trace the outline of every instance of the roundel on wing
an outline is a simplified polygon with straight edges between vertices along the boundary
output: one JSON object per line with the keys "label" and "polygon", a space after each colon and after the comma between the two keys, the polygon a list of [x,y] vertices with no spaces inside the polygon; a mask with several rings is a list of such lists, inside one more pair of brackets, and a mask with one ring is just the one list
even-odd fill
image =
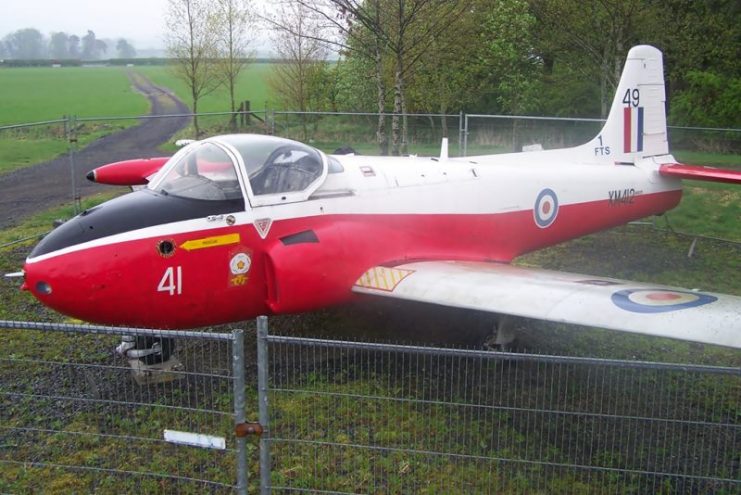
{"label": "roundel on wing", "polygon": [[613,303],[622,309],[633,312],[642,313],[660,313],[674,311],[687,308],[696,307],[711,303],[717,300],[717,297],[699,293],[662,289],[627,289],[613,293],[612,298]]}
{"label": "roundel on wing", "polygon": [[557,216],[559,207],[558,199],[556,194],[551,188],[545,188],[537,196],[534,206],[533,214],[536,225],[541,228],[546,228],[553,224]]}

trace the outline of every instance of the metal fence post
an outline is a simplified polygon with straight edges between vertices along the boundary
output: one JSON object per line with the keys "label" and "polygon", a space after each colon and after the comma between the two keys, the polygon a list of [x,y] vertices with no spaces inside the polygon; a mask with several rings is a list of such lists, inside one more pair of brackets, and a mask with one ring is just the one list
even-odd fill
{"label": "metal fence post", "polygon": [[75,165],[75,154],[78,141],[76,131],[76,118],[75,114],[70,116],[65,116],[66,121],[65,124],[66,136],[68,140],[68,152],[70,168],[71,188],[71,193],[75,216],[80,212],[80,205],[76,186]]}
{"label": "metal fence post", "polygon": [[259,316],[257,319],[257,363],[258,385],[258,404],[259,422],[263,429],[260,439],[260,491],[261,495],[268,495],[270,491],[271,477],[270,434],[268,408],[268,320],[266,316]]}
{"label": "metal fence post", "polygon": [[[244,359],[244,331],[240,329],[232,331],[232,363],[234,402],[234,421],[235,427],[246,422],[245,372]],[[241,495],[246,495],[248,482],[247,451],[247,440],[245,436],[236,436],[236,449],[237,483],[236,492]]]}
{"label": "metal fence post", "polygon": [[458,125],[459,129],[458,130],[459,134],[458,139],[459,139],[458,143],[459,147],[459,156],[464,156],[463,151],[463,121],[464,115],[463,111],[459,111]]}
{"label": "metal fence post", "polygon": [[463,137],[463,155],[461,156],[466,157],[467,155],[467,147],[469,122],[469,116],[467,113],[464,118]]}

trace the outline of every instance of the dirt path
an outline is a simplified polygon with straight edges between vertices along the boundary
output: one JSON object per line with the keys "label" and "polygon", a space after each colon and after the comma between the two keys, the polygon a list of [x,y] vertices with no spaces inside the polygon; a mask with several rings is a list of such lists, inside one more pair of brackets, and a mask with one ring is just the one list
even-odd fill
{"label": "dirt path", "polygon": [[[28,167],[0,176],[0,229],[18,224],[22,219],[38,211],[72,201],[69,155],[65,154],[52,160]],[[91,183],[84,178],[90,170],[107,163],[141,157],[163,156],[157,148],[190,122],[188,117],[156,119],[142,119],[140,124],[114,133],[97,140],[75,154],[75,178],[79,193],[84,196],[108,189],[109,187]],[[157,86],[140,74],[130,71],[128,75],[136,89],[149,99],[151,108],[150,115],[182,114],[191,112],[186,105],[169,92]]]}

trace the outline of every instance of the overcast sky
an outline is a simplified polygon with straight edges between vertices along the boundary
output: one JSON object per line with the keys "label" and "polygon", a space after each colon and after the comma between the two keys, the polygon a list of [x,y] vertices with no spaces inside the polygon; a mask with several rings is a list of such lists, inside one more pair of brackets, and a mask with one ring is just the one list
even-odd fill
{"label": "overcast sky", "polygon": [[[3,0],[0,9],[0,38],[19,29],[31,27],[37,28],[46,36],[55,31],[61,31],[82,36],[90,29],[94,31],[97,38],[117,39],[122,37],[132,42],[137,49],[164,48],[163,34],[165,29],[164,17],[167,7],[167,0]],[[256,4],[262,4],[263,0],[258,0]]]}
{"label": "overcast sky", "polygon": [[84,35],[88,29],[93,30],[98,38],[126,38],[133,42],[136,48],[163,47],[164,17],[168,0],[4,0],[7,2],[0,15],[0,38],[18,29],[32,27],[39,29],[45,36],[54,31],[63,31],[69,34]]}

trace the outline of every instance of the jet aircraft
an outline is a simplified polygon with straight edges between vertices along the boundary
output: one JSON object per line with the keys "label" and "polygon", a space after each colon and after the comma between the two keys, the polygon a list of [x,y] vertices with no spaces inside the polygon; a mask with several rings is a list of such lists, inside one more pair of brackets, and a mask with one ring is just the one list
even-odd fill
{"label": "jet aircraft", "polygon": [[[608,118],[600,133],[586,144],[564,149],[450,158],[445,142],[438,158],[329,155],[299,142],[266,135],[226,135],[190,142],[172,157],[120,162],[97,168],[88,178],[103,183],[145,186],[83,212],[54,230],[34,248],[23,267],[24,287],[44,304],[64,314],[92,323],[177,329],[240,321],[260,315],[303,312],[343,303],[363,295],[402,299],[741,348],[741,297],[586,275],[512,266],[519,255],[672,209],[682,198],[681,178],[741,183],[741,172],[678,164],[668,150],[662,53],[649,45],[631,48]],[[159,352],[130,341],[123,350],[144,355]]]}

